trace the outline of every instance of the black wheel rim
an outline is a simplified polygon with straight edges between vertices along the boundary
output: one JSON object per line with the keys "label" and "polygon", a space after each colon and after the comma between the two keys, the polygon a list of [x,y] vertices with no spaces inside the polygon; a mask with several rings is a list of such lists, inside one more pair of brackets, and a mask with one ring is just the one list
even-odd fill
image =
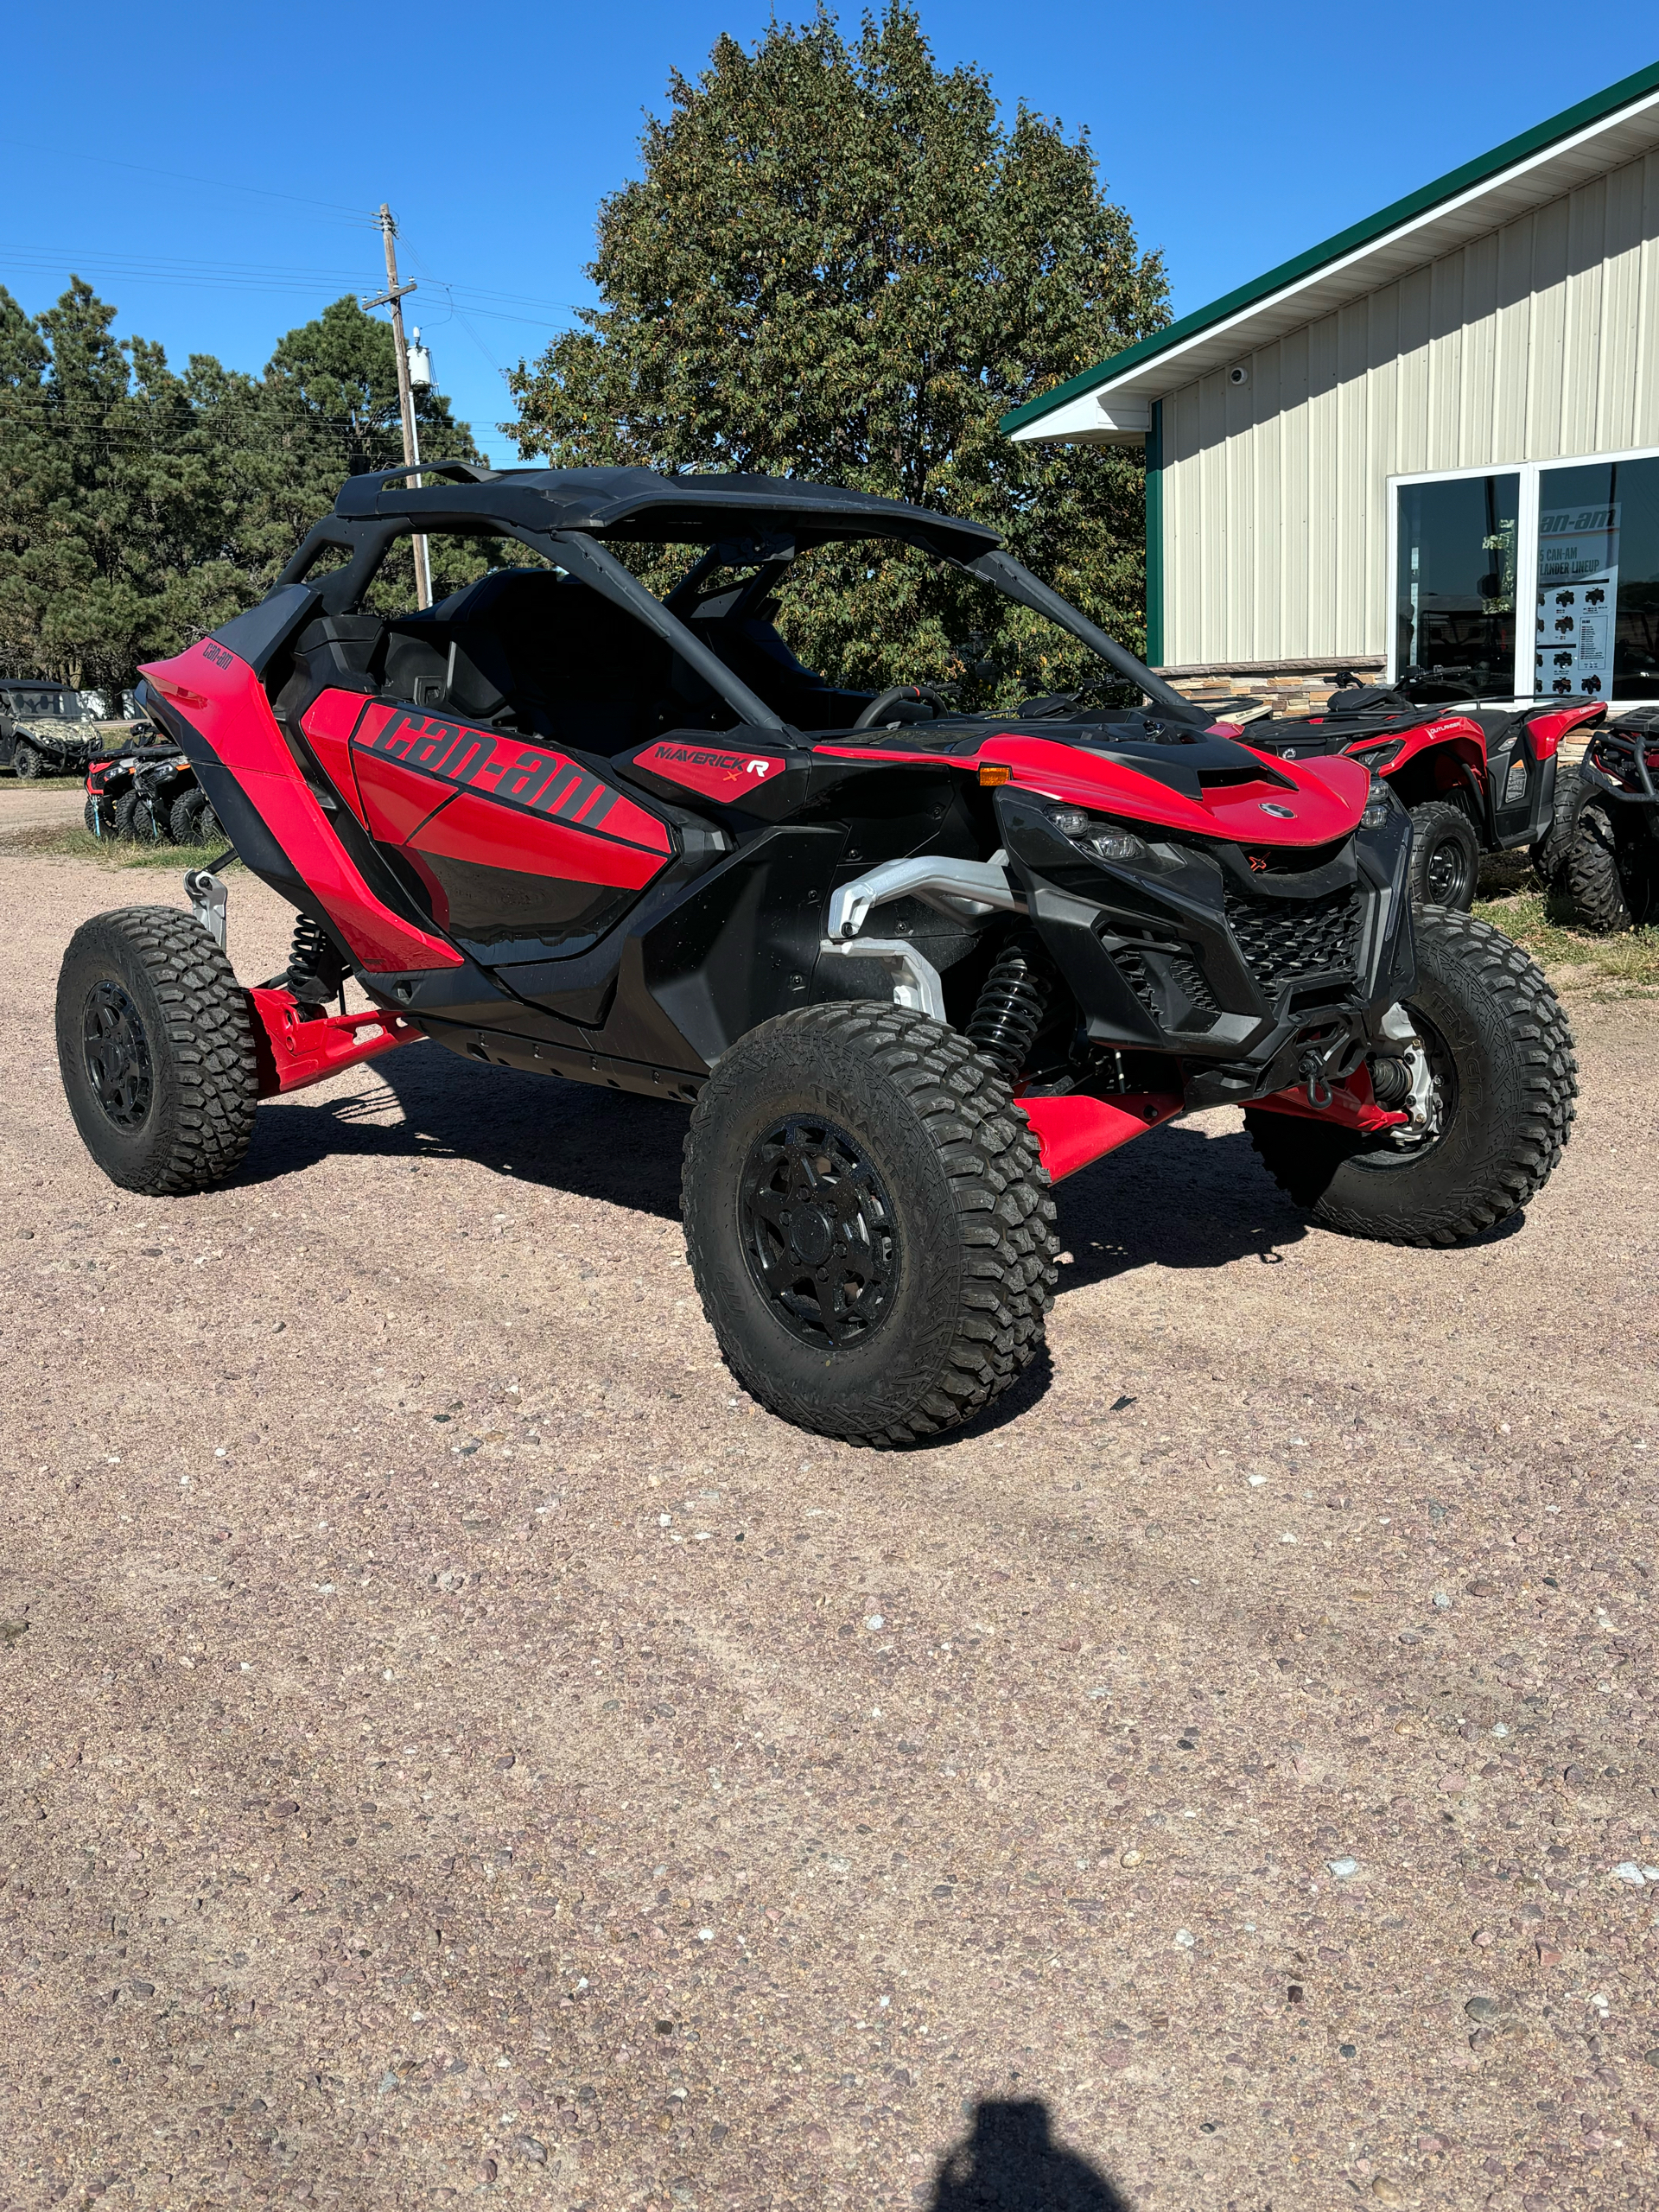
{"label": "black wheel rim", "polygon": [[867,1341],[890,1313],[898,1281],[899,1254],[893,1208],[880,1179],[855,1138],[826,1120],[793,1115],[775,1123],[752,1145],[743,1170],[739,1198],[741,1235],[749,1273],[780,1323],[798,1340],[817,1348],[844,1349]]}
{"label": "black wheel rim", "polygon": [[1384,1132],[1379,1137],[1370,1139],[1357,1157],[1359,1165],[1385,1172],[1416,1166],[1446,1139],[1457,1115],[1459,1087],[1455,1058],[1441,1031],[1410,1001],[1404,1001],[1425,1050],[1437,1094],[1438,1121],[1431,1134],[1418,1138],[1402,1130]]}
{"label": "black wheel rim", "polygon": [[87,999],[83,1026],[84,1055],[88,1077],[102,1111],[116,1128],[128,1131],[140,1128],[149,1114],[153,1095],[153,1073],[146,1034],[134,1002],[118,982],[107,978],[95,986]]}
{"label": "black wheel rim", "polygon": [[1462,844],[1453,838],[1446,837],[1431,848],[1425,866],[1425,887],[1429,902],[1451,906],[1460,903],[1468,887],[1468,859]]}

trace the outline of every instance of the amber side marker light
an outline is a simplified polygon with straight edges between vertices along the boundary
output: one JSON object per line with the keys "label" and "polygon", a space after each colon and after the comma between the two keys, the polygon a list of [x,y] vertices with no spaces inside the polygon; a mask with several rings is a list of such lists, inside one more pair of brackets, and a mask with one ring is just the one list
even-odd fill
{"label": "amber side marker light", "polygon": [[1012,781],[1012,769],[1006,765],[985,763],[978,767],[978,781],[982,786],[989,787],[1005,785]]}

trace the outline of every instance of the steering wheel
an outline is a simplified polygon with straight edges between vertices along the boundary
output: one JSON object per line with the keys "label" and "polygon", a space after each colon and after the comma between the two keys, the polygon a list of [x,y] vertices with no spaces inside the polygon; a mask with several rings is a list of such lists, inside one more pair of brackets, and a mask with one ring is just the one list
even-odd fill
{"label": "steering wheel", "polygon": [[920,719],[918,715],[907,712],[894,715],[893,709],[926,704],[931,709],[931,718],[936,718],[950,711],[949,702],[933,687],[924,685],[897,685],[880,692],[861,712],[852,727],[860,732],[880,725],[889,716],[894,721],[907,722]]}

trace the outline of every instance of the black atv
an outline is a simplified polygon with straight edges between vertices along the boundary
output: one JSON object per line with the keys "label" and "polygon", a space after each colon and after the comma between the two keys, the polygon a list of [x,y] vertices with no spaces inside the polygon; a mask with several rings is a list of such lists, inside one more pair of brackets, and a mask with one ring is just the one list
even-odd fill
{"label": "black atv", "polygon": [[1659,705],[1639,709],[1598,728],[1592,735],[1567,810],[1558,808],[1558,817],[1566,812],[1572,826],[1554,871],[1554,887],[1566,891],[1580,925],[1598,934],[1618,933],[1659,918]]}

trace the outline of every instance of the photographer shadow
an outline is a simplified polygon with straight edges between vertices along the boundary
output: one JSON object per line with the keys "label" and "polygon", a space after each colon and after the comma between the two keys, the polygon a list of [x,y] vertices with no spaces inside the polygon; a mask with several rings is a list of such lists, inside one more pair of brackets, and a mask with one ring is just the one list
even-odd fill
{"label": "photographer shadow", "polygon": [[938,2173],[928,2212],[1130,2212],[1128,2200],[1090,2162],[1054,2140],[1048,2107],[1039,2100],[982,2101],[976,2108],[970,2133],[947,2155]]}

